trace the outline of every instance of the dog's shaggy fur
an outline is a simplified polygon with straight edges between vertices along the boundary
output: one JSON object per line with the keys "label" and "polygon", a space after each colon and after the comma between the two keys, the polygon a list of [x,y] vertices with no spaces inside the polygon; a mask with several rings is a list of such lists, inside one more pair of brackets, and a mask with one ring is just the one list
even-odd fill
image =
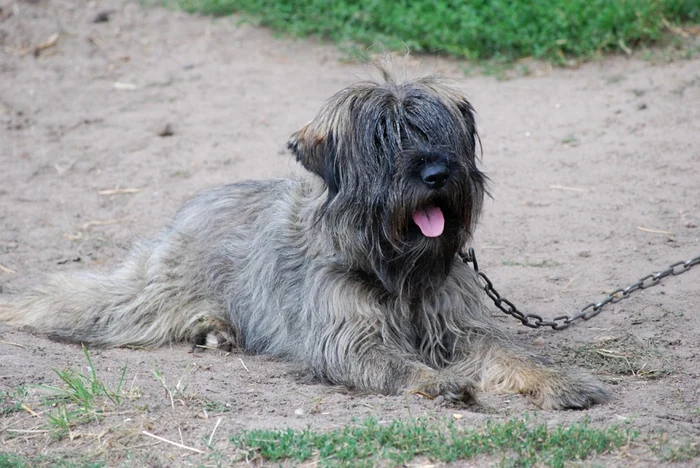
{"label": "dog's shaggy fur", "polygon": [[362,82],[339,92],[327,102],[317,117],[292,136],[288,146],[309,174],[290,179],[242,182],[207,191],[190,200],[157,238],[138,244],[118,270],[108,274],[91,273],[54,277],[45,285],[13,301],[0,312],[2,320],[30,326],[64,340],[104,346],[136,345],[153,346],[184,340],[200,342],[222,332],[244,350],[272,355],[306,366],[319,380],[363,391],[390,394],[410,391],[467,402],[479,391],[520,392],[542,408],[585,408],[606,398],[600,383],[579,371],[556,368],[514,345],[507,333],[494,322],[482,302],[483,295],[474,272],[456,255],[468,242],[482,206],[485,178],[476,165],[476,131],[472,107],[460,92],[431,77],[398,84],[386,75],[383,83]]}

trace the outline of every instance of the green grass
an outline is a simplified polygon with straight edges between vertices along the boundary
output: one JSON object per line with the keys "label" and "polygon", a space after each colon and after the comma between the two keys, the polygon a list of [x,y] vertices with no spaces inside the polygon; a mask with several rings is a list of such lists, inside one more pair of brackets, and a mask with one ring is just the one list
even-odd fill
{"label": "green grass", "polygon": [[14,454],[8,453],[0,453],[0,467],[5,468],[22,468],[31,466],[28,462],[26,458]]}
{"label": "green grass", "polygon": [[700,23],[700,3],[696,0],[572,0],[553,2],[546,0],[405,0],[392,2],[376,0],[171,0],[187,11],[216,15],[244,13],[250,21],[299,37],[315,36],[345,45],[351,44],[420,52],[445,54],[468,59],[483,59],[502,58],[508,60],[529,56],[563,62],[569,57],[589,57],[605,51],[627,50],[639,44],[648,44],[661,39],[669,24]]}
{"label": "green grass", "polygon": [[86,376],[70,369],[60,371],[56,369],[53,369],[65,386],[60,388],[45,385],[41,385],[40,388],[51,390],[54,395],[46,402],[51,403],[61,403],[66,402],[75,404],[87,411],[92,407],[96,397],[105,396],[115,404],[119,406],[121,389],[123,385],[127,366],[123,367],[116,389],[112,391],[98,378],[88,350],[84,345],[83,352],[86,357],[91,375]]}
{"label": "green grass", "polygon": [[653,448],[657,456],[660,460],[673,463],[677,463],[684,462],[696,459],[700,456],[700,442],[696,441],[685,441],[679,444],[675,444],[667,443]]}
{"label": "green grass", "polygon": [[61,370],[53,369],[63,384],[61,388],[47,385],[39,385],[38,387],[51,392],[49,396],[44,399],[44,404],[53,406],[57,409],[46,417],[50,428],[54,430],[53,434],[58,439],[70,433],[71,428],[79,424],[83,424],[93,420],[100,420],[104,411],[107,402],[111,402],[111,406],[118,406],[121,401],[121,394],[127,366],[123,366],[116,388],[111,390],[98,378],[88,350],[83,345],[83,351],[86,357],[90,373],[85,375],[71,369]]}
{"label": "green grass", "polygon": [[65,458],[46,456],[36,456],[31,458],[9,453],[0,453],[0,468],[32,468],[38,466],[48,466],[54,468],[101,468],[107,465],[100,461],[85,461],[77,459],[81,456],[75,456],[76,459]]}
{"label": "green grass", "polygon": [[454,422],[433,422],[423,419],[405,422],[395,421],[385,426],[372,419],[368,419],[359,425],[346,427],[328,432],[318,432],[310,430],[248,431],[230,441],[244,452],[247,460],[258,458],[273,462],[289,461],[295,463],[314,460],[323,466],[365,466],[406,464],[416,457],[426,457],[432,461],[448,463],[484,455],[497,456],[504,466],[528,467],[542,465],[561,467],[572,461],[583,460],[596,454],[601,455],[626,444],[638,434],[628,429],[615,426],[603,429],[592,428],[585,422],[566,427],[549,428],[545,425],[531,425],[523,420],[511,420],[504,423],[488,422],[482,430],[458,428]]}
{"label": "green grass", "polygon": [[4,391],[0,391],[0,417],[8,416],[10,414],[22,411],[22,405],[27,397],[27,392],[24,386],[19,386],[14,389]]}

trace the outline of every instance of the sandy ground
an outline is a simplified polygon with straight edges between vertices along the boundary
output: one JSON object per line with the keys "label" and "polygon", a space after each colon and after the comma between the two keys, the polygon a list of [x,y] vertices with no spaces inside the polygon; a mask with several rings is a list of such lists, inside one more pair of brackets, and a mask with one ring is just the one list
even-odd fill
{"label": "sandy ground", "polygon": [[[240,25],[233,19],[200,18],[161,8],[144,8],[138,1],[0,1],[0,293],[13,294],[33,285],[47,272],[109,267],[120,260],[133,240],[157,231],[187,197],[204,188],[241,179],[278,177],[299,169],[283,148],[288,136],[313,116],[324,99],[351,82],[369,75],[365,67],[344,62],[334,46],[274,38],[268,31]],[[489,76],[464,76],[458,63],[439,59],[398,60],[410,75],[437,72],[456,79],[477,108],[484,153],[482,166],[492,179],[492,193],[474,243],[481,264],[504,294],[527,309],[548,316],[569,312],[650,272],[700,253],[700,58],[659,65],[636,58],[612,58],[567,70],[536,67],[532,75],[501,82]],[[102,422],[74,427],[70,438],[58,442],[42,431],[50,408],[38,404],[46,392],[31,384],[59,385],[52,368],[87,371],[82,349],[0,325],[0,391],[27,387],[29,411],[11,412],[0,419],[0,451],[28,454],[100,453],[114,464],[128,460],[156,465],[204,463],[208,456],[180,450],[142,435],[143,430],[201,449],[221,418],[212,446],[227,460],[234,455],[227,436],[248,428],[332,428],[372,414],[382,421],[416,416],[454,417],[466,427],[534,412],[537,419],[552,424],[588,419],[599,425],[628,421],[647,436],[698,443],[700,434],[700,267],[608,308],[596,318],[561,332],[528,330],[503,316],[519,340],[568,365],[588,367],[605,382],[612,395],[610,403],[580,412],[540,412],[519,396],[486,397],[490,410],[445,407],[418,397],[352,396],[335,388],[299,383],[288,365],[261,357],[213,351],[191,353],[187,345],[155,350],[117,349],[91,352],[98,374],[114,386],[125,362],[127,399]],[[655,454],[638,448],[633,456],[602,460],[609,464],[655,465]],[[134,193],[100,194],[114,188],[138,188]],[[172,401],[153,370],[160,372],[173,396]],[[92,22],[103,11],[109,12],[107,22]]]}

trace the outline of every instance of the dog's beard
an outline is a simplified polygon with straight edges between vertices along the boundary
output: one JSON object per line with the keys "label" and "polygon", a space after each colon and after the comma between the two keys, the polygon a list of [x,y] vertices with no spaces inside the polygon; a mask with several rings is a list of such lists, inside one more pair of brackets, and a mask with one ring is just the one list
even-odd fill
{"label": "dog's beard", "polygon": [[438,192],[426,191],[419,187],[406,189],[402,198],[386,205],[380,232],[376,232],[376,245],[370,257],[376,274],[388,291],[394,293],[412,295],[427,290],[439,288],[449,274],[456,254],[469,239],[471,230],[471,220],[474,201],[471,197],[471,188],[453,186]]}
{"label": "dog's beard", "polygon": [[373,179],[371,185],[364,185],[351,190],[342,190],[332,199],[326,203],[321,213],[326,227],[331,233],[346,266],[356,270],[372,282],[379,282],[387,294],[410,297],[438,291],[449,274],[459,251],[470,239],[472,230],[480,210],[484,193],[484,176],[478,170],[467,167],[455,167],[452,173],[453,177],[445,186],[437,190],[428,188],[413,174],[388,174]]}

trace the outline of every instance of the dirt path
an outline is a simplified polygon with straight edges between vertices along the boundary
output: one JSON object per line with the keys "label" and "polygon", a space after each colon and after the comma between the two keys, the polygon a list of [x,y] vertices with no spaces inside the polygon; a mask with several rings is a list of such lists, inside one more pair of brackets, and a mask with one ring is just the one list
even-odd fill
{"label": "dirt path", "polygon": [[[115,265],[133,240],[157,231],[183,201],[202,188],[242,179],[283,176],[296,168],[283,148],[289,134],[311,118],[325,98],[368,72],[360,66],[343,64],[334,46],[272,38],[269,32],[238,24],[230,19],[211,20],[164,9],[146,9],[137,1],[1,1],[0,23],[0,292],[11,295],[36,282],[44,273]],[[656,66],[637,59],[616,58],[586,65],[577,70],[547,70],[503,83],[485,76],[465,77],[453,61],[408,59],[411,74],[437,71],[459,80],[478,112],[484,150],[483,165],[492,180],[492,194],[475,241],[480,262],[504,294],[533,311],[550,316],[568,312],[671,262],[700,255],[700,58]],[[382,420],[424,415],[441,417],[460,413],[465,427],[535,411],[521,396],[487,397],[491,412],[445,407],[417,398],[348,395],[334,388],[298,383],[287,364],[238,353],[196,352],[180,346],[152,351],[121,349],[92,352],[97,372],[114,385],[125,362],[130,411],[73,430],[74,439],[56,442],[43,432],[12,432],[7,430],[42,430],[41,421],[24,410],[1,417],[0,449],[33,455],[110,450],[111,461],[126,457],[166,464],[194,463],[203,459],[142,436],[143,429],[200,449],[221,417],[213,447],[226,452],[227,436],[245,428],[335,427],[370,414]],[[600,317],[562,332],[529,331],[504,318],[521,340],[564,362],[591,369],[609,385],[611,403],[582,412],[537,412],[537,418],[552,424],[591,419],[596,425],[628,421],[647,434],[668,434],[673,438],[700,441],[700,267],[608,308]],[[86,369],[81,349],[0,325],[0,391],[26,386],[32,411],[50,411],[36,404],[43,392],[29,384],[59,384],[52,368]],[[621,464],[653,463],[654,455],[643,450],[637,459],[614,460]],[[172,403],[152,370],[160,371],[174,396]],[[100,194],[115,188],[139,190],[134,193]],[[92,22],[101,11],[109,11],[108,22]]]}

